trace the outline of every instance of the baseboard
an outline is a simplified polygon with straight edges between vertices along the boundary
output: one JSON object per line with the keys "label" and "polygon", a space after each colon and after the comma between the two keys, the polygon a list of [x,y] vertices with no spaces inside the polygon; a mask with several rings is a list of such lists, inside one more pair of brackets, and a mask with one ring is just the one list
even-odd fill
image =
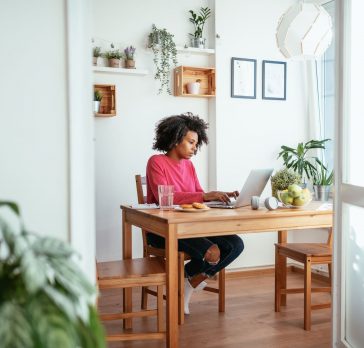
{"label": "baseboard", "polygon": [[[228,269],[226,271],[226,278],[229,279],[244,278],[260,276],[265,275],[269,275],[274,274],[275,270],[273,265],[271,266],[267,266],[250,268]],[[312,269],[312,279],[320,280],[325,282],[330,283],[329,277],[327,272],[319,271],[321,270]],[[303,267],[297,265],[287,264],[287,272],[292,272],[303,273]]]}

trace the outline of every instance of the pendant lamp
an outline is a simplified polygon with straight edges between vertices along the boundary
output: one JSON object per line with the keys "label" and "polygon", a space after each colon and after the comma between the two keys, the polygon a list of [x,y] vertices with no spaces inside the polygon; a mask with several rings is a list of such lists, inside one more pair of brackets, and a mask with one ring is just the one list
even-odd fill
{"label": "pendant lamp", "polygon": [[316,58],[322,55],[330,45],[332,40],[332,21],[331,17],[323,7],[312,3],[307,3],[299,2],[288,9],[280,18],[276,34],[277,45],[282,54],[287,58],[297,57],[298,58]]}

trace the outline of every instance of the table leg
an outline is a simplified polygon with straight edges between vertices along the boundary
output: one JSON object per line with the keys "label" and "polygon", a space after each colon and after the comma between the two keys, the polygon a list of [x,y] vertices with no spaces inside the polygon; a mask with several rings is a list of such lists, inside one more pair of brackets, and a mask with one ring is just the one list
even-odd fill
{"label": "table leg", "polygon": [[[287,285],[287,258],[285,257],[279,257],[279,266],[281,271],[279,276],[280,276],[279,284],[280,283],[281,284],[281,288],[286,289]],[[278,243],[287,243],[287,230],[280,230],[282,231],[278,231]],[[286,304],[286,300],[287,296],[286,294],[282,294],[280,304],[283,306],[287,305]]]}
{"label": "table leg", "polygon": [[166,267],[167,283],[166,287],[167,301],[167,313],[166,317],[167,335],[167,347],[172,348],[178,348],[178,246],[176,232],[174,225],[169,225],[168,232],[166,238]]}
{"label": "table leg", "polygon": [[[123,209],[122,216],[122,239],[123,247],[122,245],[123,255],[123,259],[132,259],[132,226],[126,222],[126,214]],[[132,288],[123,289],[123,309],[124,313],[132,311]],[[132,318],[127,318],[129,319],[124,319],[123,326],[126,330],[132,328]]]}

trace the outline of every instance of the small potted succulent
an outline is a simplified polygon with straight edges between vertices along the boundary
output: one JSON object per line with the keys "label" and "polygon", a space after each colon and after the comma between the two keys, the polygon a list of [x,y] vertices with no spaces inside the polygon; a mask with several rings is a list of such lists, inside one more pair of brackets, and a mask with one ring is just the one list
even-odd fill
{"label": "small potted succulent", "polygon": [[201,79],[196,79],[196,81],[195,82],[191,82],[187,83],[187,90],[188,94],[192,94],[196,95],[200,93],[200,87]]}
{"label": "small potted succulent", "polygon": [[195,13],[192,9],[188,12],[192,15],[189,19],[190,22],[193,23],[194,27],[195,30],[193,34],[190,33],[191,37],[191,46],[194,47],[201,48],[205,48],[205,44],[206,40],[203,36],[203,31],[206,20],[211,16],[211,11],[212,10],[207,7],[205,8],[201,7],[199,13]]}
{"label": "small potted succulent", "polygon": [[124,57],[122,51],[121,53],[119,49],[115,49],[115,48],[114,44],[111,44],[111,50],[105,52],[104,57],[108,59],[109,61],[109,65],[110,67],[119,68],[121,67],[121,61]]}
{"label": "small potted succulent", "polygon": [[98,58],[102,56],[101,47],[93,47],[93,65],[96,66],[98,65]]}
{"label": "small potted succulent", "polygon": [[315,194],[315,199],[319,201],[327,201],[329,198],[329,196],[333,182],[334,178],[334,174],[333,170],[329,171],[326,166],[322,163],[320,165],[316,167],[316,171],[313,176],[313,181],[312,181]]}
{"label": "small potted succulent", "polygon": [[95,90],[94,93],[94,111],[95,113],[99,113],[100,109],[100,107],[101,101],[103,97],[102,93],[98,90]]}
{"label": "small potted succulent", "polygon": [[135,63],[134,56],[136,49],[136,48],[132,46],[129,46],[125,48],[124,51],[126,62],[126,63],[125,67],[129,69],[135,69]]}

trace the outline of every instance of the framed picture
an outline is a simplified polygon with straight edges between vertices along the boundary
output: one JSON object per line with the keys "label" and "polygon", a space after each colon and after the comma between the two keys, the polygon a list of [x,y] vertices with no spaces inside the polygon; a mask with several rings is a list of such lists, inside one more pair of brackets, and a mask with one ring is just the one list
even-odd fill
{"label": "framed picture", "polygon": [[286,75],[287,73],[286,62],[277,61],[273,61],[263,60],[262,65],[262,99],[279,100],[286,100]]}
{"label": "framed picture", "polygon": [[256,99],[256,65],[257,61],[254,59],[239,58],[233,57],[231,59],[231,98],[243,98]]}

